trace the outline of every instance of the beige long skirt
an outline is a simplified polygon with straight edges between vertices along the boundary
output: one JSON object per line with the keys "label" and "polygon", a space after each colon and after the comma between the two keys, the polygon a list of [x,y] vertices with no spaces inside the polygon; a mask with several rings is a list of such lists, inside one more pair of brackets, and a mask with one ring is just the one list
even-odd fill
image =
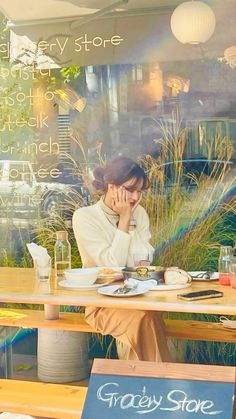
{"label": "beige long skirt", "polygon": [[154,361],[172,362],[166,338],[164,324],[161,313],[153,311],[131,310],[104,308],[88,307],[87,306],[85,314],[86,320],[98,333],[105,335],[111,335],[127,347],[128,352],[124,358],[131,360]]}

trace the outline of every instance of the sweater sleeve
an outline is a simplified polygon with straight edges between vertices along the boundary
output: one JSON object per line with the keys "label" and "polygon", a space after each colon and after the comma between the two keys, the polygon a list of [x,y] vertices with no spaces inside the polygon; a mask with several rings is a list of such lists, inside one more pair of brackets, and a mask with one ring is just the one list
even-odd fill
{"label": "sweater sleeve", "polygon": [[74,233],[81,256],[84,265],[84,259],[88,259],[93,262],[95,266],[126,266],[130,243],[131,239],[130,235],[118,229],[115,230],[114,237],[110,244],[106,237],[103,230],[99,224],[100,223],[89,214],[84,211],[78,210],[73,214],[73,227]]}

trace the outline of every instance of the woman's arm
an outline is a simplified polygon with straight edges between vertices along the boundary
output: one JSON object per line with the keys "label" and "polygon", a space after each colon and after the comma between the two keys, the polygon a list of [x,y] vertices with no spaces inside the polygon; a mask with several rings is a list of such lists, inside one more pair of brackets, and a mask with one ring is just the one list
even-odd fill
{"label": "woman's arm", "polygon": [[[85,209],[80,209],[75,212],[73,218],[73,229],[82,260],[83,264],[89,259],[96,266],[126,266],[130,243],[131,241],[131,236],[120,229],[116,229],[114,235],[112,242],[109,242],[104,230],[105,227],[101,226],[100,220],[96,216],[92,217],[91,213],[87,215]],[[109,227],[113,229],[113,226]]]}

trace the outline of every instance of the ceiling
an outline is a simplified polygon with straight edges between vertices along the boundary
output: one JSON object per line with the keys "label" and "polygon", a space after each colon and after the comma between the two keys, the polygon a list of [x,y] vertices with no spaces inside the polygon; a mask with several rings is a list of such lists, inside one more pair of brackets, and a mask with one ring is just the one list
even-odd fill
{"label": "ceiling", "polygon": [[[173,8],[184,1],[182,0],[127,0],[118,5],[118,0],[42,0],[38,1],[26,0],[0,0],[0,11],[10,20],[15,24],[39,23],[40,20],[46,21],[47,20],[74,19],[97,12],[104,8],[107,8],[113,5],[115,6],[108,11],[110,12],[132,12],[146,9]],[[218,2],[222,0],[204,0],[210,5]],[[235,2],[235,0],[223,0],[229,2]]]}

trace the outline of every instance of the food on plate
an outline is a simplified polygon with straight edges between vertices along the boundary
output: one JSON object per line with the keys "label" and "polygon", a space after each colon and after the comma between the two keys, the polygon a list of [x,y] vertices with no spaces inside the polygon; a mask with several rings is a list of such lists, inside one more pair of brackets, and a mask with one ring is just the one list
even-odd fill
{"label": "food on plate", "polygon": [[109,268],[103,268],[99,270],[98,274],[101,275],[113,275],[118,273],[120,272],[113,270],[115,269]]}
{"label": "food on plate", "polygon": [[159,283],[163,282],[168,285],[186,284],[192,281],[191,275],[187,272],[177,267],[171,267],[165,268],[161,266],[139,266],[141,267],[128,268],[124,268],[122,271],[124,279],[132,278],[141,280],[155,279]]}
{"label": "food on plate", "polygon": [[177,267],[170,267],[165,269],[164,278],[165,283],[169,285],[178,284],[186,284],[191,282],[193,280],[192,279],[191,275],[187,272]]}

